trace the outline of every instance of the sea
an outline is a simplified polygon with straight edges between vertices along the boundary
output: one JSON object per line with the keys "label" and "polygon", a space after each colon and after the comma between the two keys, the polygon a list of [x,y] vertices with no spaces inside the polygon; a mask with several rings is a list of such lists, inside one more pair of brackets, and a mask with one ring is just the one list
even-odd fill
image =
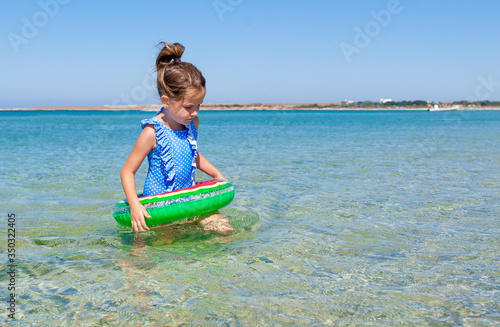
{"label": "sea", "polygon": [[[141,131],[140,121],[156,114],[143,111],[24,111],[0,112],[0,235],[0,300],[0,326],[500,326],[500,111],[467,110],[448,112],[408,111],[301,111],[279,110],[275,111],[201,111],[200,116],[198,150],[225,175],[237,190],[233,202],[222,210],[236,229],[230,237],[207,232],[189,221],[153,228],[148,232],[134,234],[130,228],[119,226],[111,215],[116,203],[124,198],[119,173]],[[141,193],[147,170],[147,159],[136,174],[137,191]],[[197,180],[211,179],[198,170]]]}

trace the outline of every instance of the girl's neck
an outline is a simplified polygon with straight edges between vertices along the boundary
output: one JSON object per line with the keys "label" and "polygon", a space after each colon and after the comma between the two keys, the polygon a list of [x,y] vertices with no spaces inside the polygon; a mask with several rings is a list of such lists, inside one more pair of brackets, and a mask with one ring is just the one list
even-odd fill
{"label": "girl's neck", "polygon": [[162,123],[167,127],[172,130],[178,130],[176,131],[184,130],[187,128],[183,125],[177,122],[171,117],[169,111],[164,109],[161,113],[157,116]]}

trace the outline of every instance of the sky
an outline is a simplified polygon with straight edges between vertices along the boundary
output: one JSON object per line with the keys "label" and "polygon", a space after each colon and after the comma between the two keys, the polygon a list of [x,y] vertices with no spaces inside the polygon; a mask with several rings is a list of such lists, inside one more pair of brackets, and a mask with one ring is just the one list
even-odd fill
{"label": "sky", "polygon": [[139,1],[27,0],[1,2],[0,27],[0,108],[16,108],[46,106],[140,105],[160,103],[155,86],[154,65],[161,41],[182,43],[186,48],[182,60],[191,62],[202,71],[207,81],[206,103],[322,103],[339,102],[345,99],[361,101],[389,98],[393,100],[468,101],[500,101],[500,44],[498,37],[500,30],[500,1],[494,0],[277,0],[147,0]]}

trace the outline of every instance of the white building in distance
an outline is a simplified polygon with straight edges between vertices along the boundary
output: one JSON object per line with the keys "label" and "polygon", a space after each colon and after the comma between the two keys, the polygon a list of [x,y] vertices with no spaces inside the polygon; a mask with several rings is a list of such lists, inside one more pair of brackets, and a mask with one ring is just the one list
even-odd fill
{"label": "white building in distance", "polygon": [[380,98],[380,101],[379,99],[380,104],[383,104],[388,102],[392,102],[392,99],[388,99]]}

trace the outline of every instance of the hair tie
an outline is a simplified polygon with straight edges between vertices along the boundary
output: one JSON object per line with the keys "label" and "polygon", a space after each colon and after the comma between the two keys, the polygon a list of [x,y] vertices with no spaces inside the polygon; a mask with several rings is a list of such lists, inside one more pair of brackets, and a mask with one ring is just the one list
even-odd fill
{"label": "hair tie", "polygon": [[176,61],[180,62],[181,60],[179,58],[175,58],[174,61]]}

